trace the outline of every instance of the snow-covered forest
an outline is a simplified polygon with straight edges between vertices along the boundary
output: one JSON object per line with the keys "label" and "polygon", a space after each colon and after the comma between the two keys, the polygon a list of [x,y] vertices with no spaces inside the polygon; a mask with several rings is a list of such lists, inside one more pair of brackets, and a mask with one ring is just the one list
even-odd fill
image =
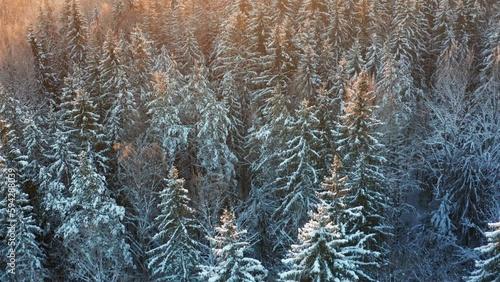
{"label": "snow-covered forest", "polygon": [[[496,0],[58,0],[31,1],[0,1],[0,281],[170,281],[175,282],[328,281],[500,281],[500,2]],[[12,268],[11,254],[15,254],[15,272]]]}

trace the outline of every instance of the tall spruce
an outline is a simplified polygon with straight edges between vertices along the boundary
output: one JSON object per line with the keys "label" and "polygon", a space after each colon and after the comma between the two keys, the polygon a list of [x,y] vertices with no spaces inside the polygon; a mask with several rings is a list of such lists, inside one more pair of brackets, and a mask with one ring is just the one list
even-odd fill
{"label": "tall spruce", "polygon": [[179,281],[183,282],[196,281],[197,273],[197,265],[203,261],[201,254],[204,248],[198,238],[202,229],[194,217],[195,211],[189,205],[191,200],[187,197],[188,192],[184,187],[184,180],[179,178],[177,169],[172,167],[165,182],[165,187],[160,194],[161,202],[158,206],[160,213],[156,219],[156,225],[157,231],[153,238],[155,245],[152,249],[148,251],[149,261],[148,266],[152,274],[151,278],[157,281]]}

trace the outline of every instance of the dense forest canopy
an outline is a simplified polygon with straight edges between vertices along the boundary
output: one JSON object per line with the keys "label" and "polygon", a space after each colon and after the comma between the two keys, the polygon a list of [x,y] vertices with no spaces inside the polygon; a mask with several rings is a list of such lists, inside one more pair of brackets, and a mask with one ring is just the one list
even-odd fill
{"label": "dense forest canopy", "polygon": [[[64,0],[0,1],[0,227],[0,281],[490,281],[498,281],[500,274],[500,2],[493,0],[118,0],[103,1]],[[15,232],[11,227],[11,217],[17,220]],[[14,263],[7,255],[15,254]]]}

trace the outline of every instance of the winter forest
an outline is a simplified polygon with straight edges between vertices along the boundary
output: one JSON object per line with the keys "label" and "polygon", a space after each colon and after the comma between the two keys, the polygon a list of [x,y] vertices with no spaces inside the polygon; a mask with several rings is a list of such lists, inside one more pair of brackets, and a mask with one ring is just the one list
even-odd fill
{"label": "winter forest", "polygon": [[317,282],[344,281],[451,281],[500,282],[500,2],[496,0],[41,0],[0,1],[0,281],[113,281],[230,282],[275,281]]}

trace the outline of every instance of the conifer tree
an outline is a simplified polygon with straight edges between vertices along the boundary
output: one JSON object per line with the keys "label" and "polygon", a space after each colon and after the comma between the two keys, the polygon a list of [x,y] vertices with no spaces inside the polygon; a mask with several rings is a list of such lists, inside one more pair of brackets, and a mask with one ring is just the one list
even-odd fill
{"label": "conifer tree", "polygon": [[498,130],[488,125],[499,123],[489,114],[495,111],[495,104],[491,104],[485,100],[481,105],[482,109],[476,112],[470,105],[473,101],[469,92],[470,82],[472,78],[474,60],[470,48],[462,44],[453,44],[440,56],[438,69],[435,75],[436,79],[435,86],[437,90],[433,96],[435,100],[429,101],[429,106],[435,117],[429,122],[434,131],[428,138],[425,143],[429,153],[426,157],[430,160],[429,165],[429,172],[432,177],[437,177],[434,182],[435,196],[439,199],[444,199],[445,194],[449,192],[449,199],[453,204],[450,211],[450,217],[457,230],[456,234],[460,243],[467,244],[480,238],[482,231],[482,225],[495,210],[494,189],[496,180],[489,177],[492,172],[498,170],[497,162],[489,162],[490,157],[498,154],[496,142],[478,146]]}
{"label": "conifer tree", "polygon": [[217,261],[216,266],[202,266],[202,272],[200,276],[210,282],[219,282],[234,281],[251,282],[264,281],[267,275],[267,271],[258,260],[246,256],[245,251],[250,243],[245,242],[246,230],[239,230],[235,223],[235,215],[226,209],[221,217],[221,226],[216,228],[217,235],[210,239],[215,246],[213,251]]}
{"label": "conifer tree", "polygon": [[163,34],[162,38],[159,43],[160,44],[166,47],[169,53],[175,54],[172,59],[176,59],[178,50],[176,50],[182,37],[181,36],[181,26],[182,22],[181,17],[180,5],[174,5],[175,0],[168,4],[166,6],[163,13],[164,21],[163,25],[161,27],[161,34]]}
{"label": "conifer tree", "polygon": [[196,267],[202,261],[201,252],[204,248],[199,241],[194,237],[199,235],[201,228],[194,218],[194,211],[189,205],[190,200],[187,195],[188,191],[183,187],[184,183],[184,179],[179,179],[178,173],[176,168],[173,166],[169,173],[168,179],[165,180],[165,187],[160,194],[161,202],[158,207],[161,211],[156,220],[157,233],[154,235],[153,239],[156,243],[155,247],[148,252],[149,260],[148,267],[151,271],[155,281],[179,281],[183,282],[196,281],[197,270]]}
{"label": "conifer tree", "polygon": [[151,99],[153,100],[148,104],[148,113],[151,117],[149,123],[148,133],[152,139],[158,142],[168,158],[168,162],[172,162],[175,158],[175,154],[179,151],[182,146],[186,145],[190,129],[180,121],[179,109],[174,105],[179,97],[179,82],[177,79],[181,76],[176,69],[175,62],[170,60],[167,54],[165,54],[166,50],[162,49],[162,56],[169,60],[171,70],[165,70],[166,72],[157,72],[153,75]]}
{"label": "conifer tree", "polygon": [[46,261],[46,255],[41,244],[38,239],[42,232],[42,230],[37,223],[34,218],[33,208],[26,193],[22,191],[18,181],[19,176],[15,170],[6,168],[4,159],[0,157],[0,194],[2,198],[0,201],[0,222],[2,239],[0,243],[0,253],[2,258],[0,264],[2,271],[0,278],[3,281],[43,281],[51,276],[45,265]]}
{"label": "conifer tree", "polygon": [[196,126],[199,149],[197,156],[201,167],[205,169],[207,184],[211,186],[216,183],[224,188],[231,187],[234,185],[234,165],[236,158],[234,154],[227,145],[227,141],[229,130],[232,126],[231,121],[228,117],[228,107],[222,102],[217,101],[212,97],[208,97],[206,106],[201,111],[202,116]]}
{"label": "conifer tree", "polygon": [[87,91],[79,90],[76,95],[68,115],[72,121],[73,132],[75,135],[74,139],[76,143],[77,150],[86,152],[95,160],[97,168],[102,172],[107,171],[107,151],[109,147],[105,133],[104,127],[100,122],[97,108],[93,99]]}
{"label": "conifer tree", "polygon": [[357,281],[368,276],[358,269],[360,265],[363,265],[361,258],[370,252],[363,249],[362,242],[355,246],[349,246],[350,242],[360,235],[360,231],[352,235],[346,234],[345,226],[341,223],[337,223],[332,222],[330,214],[323,203],[318,208],[317,212],[312,214],[312,219],[299,231],[299,244],[293,245],[288,258],[283,261],[290,265],[290,269],[280,274],[281,281],[315,281],[319,282],[340,281]]}
{"label": "conifer tree", "polygon": [[432,42],[436,49],[436,53],[439,54],[446,48],[452,44],[456,40],[457,40],[454,28],[453,2],[449,0],[438,0],[438,5],[434,11],[432,32],[434,40]]}
{"label": "conifer tree", "polygon": [[160,11],[165,10],[165,8],[159,1],[153,0],[145,1],[143,10],[140,16],[140,29],[146,34],[148,38],[152,39],[152,41],[156,43],[160,43],[161,39],[162,32],[161,31],[161,26],[157,23],[160,23],[160,19],[161,13]]}
{"label": "conifer tree", "polygon": [[98,281],[117,281],[126,279],[129,269],[133,267],[129,251],[130,247],[125,240],[125,227],[123,221],[125,214],[125,209],[117,204],[110,194],[104,177],[97,172],[93,160],[84,153],[81,153],[79,163],[71,177],[70,194],[65,204],[62,224],[57,228],[56,232],[66,250],[65,269],[67,277],[71,279]]}
{"label": "conifer tree", "polygon": [[317,146],[322,134],[318,129],[318,120],[315,116],[314,107],[308,105],[307,100],[304,100],[296,111],[297,117],[289,120],[285,121],[285,131],[291,138],[285,142],[285,146],[278,149],[279,159],[279,163],[276,169],[277,178],[270,183],[274,188],[279,205],[273,214],[276,247],[288,246],[289,243],[294,241],[297,236],[297,231],[299,227],[307,221],[307,213],[317,201],[315,192],[318,188],[319,180],[323,172],[320,165]]}
{"label": "conifer tree", "polygon": [[48,105],[54,109],[58,108],[60,103],[59,90],[60,85],[59,74],[55,69],[53,64],[52,55],[45,45],[47,43],[42,40],[41,43],[31,28],[28,36],[28,40],[31,48],[34,60],[36,79],[40,89],[41,96],[47,101]]}
{"label": "conifer tree", "polygon": [[357,78],[347,93],[347,99],[344,110],[344,114],[341,118],[342,124],[339,130],[338,151],[341,154],[348,180],[345,185],[350,192],[346,197],[346,205],[353,207],[361,206],[360,216],[350,219],[346,224],[347,232],[361,231],[365,234],[370,236],[366,243],[366,249],[383,254],[381,258],[370,256],[364,258],[378,267],[383,265],[383,255],[387,252],[386,241],[391,235],[391,228],[387,223],[387,218],[390,213],[389,190],[389,182],[385,174],[385,167],[386,159],[384,158],[385,146],[378,141],[379,135],[375,128],[381,123],[372,116],[374,107],[373,102],[374,97],[370,80],[364,72]]}
{"label": "conifer tree", "polygon": [[353,44],[350,49],[346,50],[344,56],[345,62],[346,60],[345,67],[345,71],[347,72],[348,76],[352,78],[356,78],[360,74],[364,67],[366,63],[364,59],[364,56],[361,44],[358,38],[356,38]]}
{"label": "conifer tree", "polygon": [[113,0],[112,9],[112,25],[114,30],[120,30],[120,28],[123,28],[124,23],[125,19],[125,15],[126,9],[125,5],[124,0]]}
{"label": "conifer tree", "polygon": [[129,48],[130,49],[132,66],[130,67],[129,72],[130,82],[138,98],[141,103],[141,107],[148,102],[146,99],[150,88],[149,82],[151,78],[152,56],[152,42],[146,38],[141,29],[136,27],[131,33],[131,40]]}
{"label": "conifer tree", "polygon": [[79,3],[77,0],[67,0],[66,3],[65,12],[64,12],[67,16],[66,22],[67,26],[64,28],[66,32],[67,46],[67,55],[72,64],[80,65],[84,63],[86,57],[88,29],[87,25],[86,20],[80,10]]}
{"label": "conifer tree", "polygon": [[[318,61],[319,57],[315,49],[318,44],[313,34],[312,23],[306,20],[301,30],[297,45],[299,47],[301,54],[297,68],[297,71],[292,81],[292,84],[290,90],[290,94],[294,96],[294,99],[301,101],[306,99],[314,103],[318,91],[322,84],[321,79],[318,73],[319,66],[318,65]],[[296,89],[297,93],[291,91]]]}
{"label": "conifer tree", "polygon": [[280,164],[279,154],[282,137],[279,133],[284,131],[287,121],[291,118],[288,108],[287,98],[282,87],[278,82],[267,99],[265,104],[260,110],[267,119],[260,127],[250,134],[248,145],[252,151],[257,151],[256,155],[252,157],[251,169],[255,176],[252,181],[249,196],[243,206],[244,210],[239,219],[244,227],[250,232],[255,235],[256,242],[252,249],[257,257],[266,265],[274,263],[277,259],[272,251],[276,241],[273,231],[267,228],[275,223],[271,218],[278,205],[278,202],[275,196],[274,186],[269,184],[269,179],[275,179],[277,175],[274,168]]}
{"label": "conifer tree", "polygon": [[486,236],[488,240],[488,244],[477,248],[478,252],[479,250],[484,257],[484,259],[476,260],[476,267],[469,277],[466,278],[468,282],[495,282],[500,281],[500,222],[495,223],[490,223],[489,225],[491,229],[492,227],[494,231],[486,232]]}
{"label": "conifer tree", "polygon": [[183,75],[187,75],[195,71],[196,66],[199,64],[205,64],[205,59],[198,42],[191,27],[187,26],[183,26],[180,30],[182,35],[179,40],[175,48],[175,59],[178,63],[179,70]]}
{"label": "conifer tree", "polygon": [[[132,86],[128,78],[127,66],[123,62],[123,56],[122,49],[112,34],[108,32],[104,46],[104,52],[103,59],[99,67],[100,77],[100,81],[104,95],[100,96],[100,101],[99,109],[101,109],[101,115],[104,119],[104,123],[110,140],[112,144],[117,144],[127,140],[127,135],[132,133],[130,130],[137,121],[138,117],[138,113],[137,102],[138,94],[133,92]],[[134,135],[139,133],[134,131]]]}
{"label": "conifer tree", "polygon": [[342,2],[344,1],[333,0],[335,1],[327,1],[328,9],[328,24],[322,36],[323,39],[329,41],[334,52],[336,53],[334,57],[337,62],[340,60],[341,54],[341,50],[345,50],[350,44],[350,28],[347,20],[344,16],[344,8]]}
{"label": "conifer tree", "polygon": [[201,108],[200,115],[200,120],[195,124],[198,150],[196,154],[198,166],[203,170],[200,193],[202,198],[201,202],[204,207],[203,214],[205,218],[205,222],[216,222],[219,211],[223,205],[235,201],[238,197],[236,189],[235,170],[235,166],[237,159],[230,147],[228,145],[229,129],[234,126],[229,118],[227,105],[222,101],[218,101],[209,91],[206,98],[207,104]]}

